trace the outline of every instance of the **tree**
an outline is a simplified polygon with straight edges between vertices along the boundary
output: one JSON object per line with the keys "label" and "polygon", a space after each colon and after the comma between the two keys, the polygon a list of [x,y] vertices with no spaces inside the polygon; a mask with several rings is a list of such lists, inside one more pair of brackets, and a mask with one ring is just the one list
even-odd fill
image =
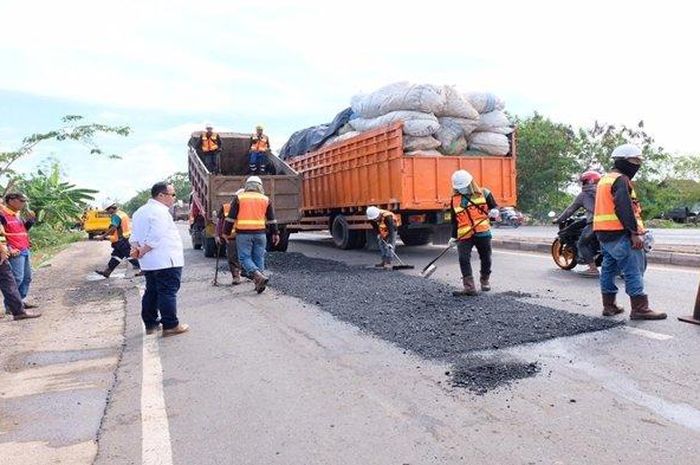
{"label": "tree", "polygon": [[[43,133],[36,133],[24,138],[20,147],[16,150],[8,152],[0,152],[0,189],[6,194],[17,180],[17,173],[11,168],[17,161],[31,153],[38,144],[47,140],[68,141],[77,141],[87,146],[90,150],[90,154],[97,155],[104,155],[103,151],[94,141],[96,135],[110,133],[122,136],[128,136],[130,132],[129,126],[112,126],[96,123],[85,123],[81,115],[68,115],[62,118],[63,127]],[[112,154],[108,158],[119,158],[118,155]]]}
{"label": "tree", "polygon": [[93,194],[98,193],[96,190],[80,188],[62,179],[59,163],[53,162],[48,172],[40,169],[28,176],[19,178],[16,184],[29,199],[31,203],[31,207],[37,215],[37,220],[59,228],[67,228],[77,223],[89,202],[94,200]]}
{"label": "tree", "polygon": [[[188,203],[190,194],[192,189],[188,174],[185,172],[177,172],[165,178],[165,182],[172,183],[176,194],[176,199]],[[123,204],[123,208],[128,214],[132,214],[150,198],[150,188],[148,188],[138,192],[136,195]]]}
{"label": "tree", "polygon": [[533,116],[523,119],[517,119],[518,133],[518,158],[517,163],[519,208],[536,216],[544,217],[549,210],[563,210],[572,197],[565,191],[580,170],[580,163],[577,157],[577,136],[571,126],[553,122],[536,112]]}

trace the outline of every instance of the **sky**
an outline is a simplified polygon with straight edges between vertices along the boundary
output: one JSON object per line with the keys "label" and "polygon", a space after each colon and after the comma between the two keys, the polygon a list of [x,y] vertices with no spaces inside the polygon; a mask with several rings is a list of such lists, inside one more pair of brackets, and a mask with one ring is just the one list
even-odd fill
{"label": "sky", "polygon": [[699,105],[697,49],[700,39],[692,2],[591,1],[408,2],[356,1],[352,2],[212,0],[205,2],[169,0],[103,2],[87,1],[0,1],[0,150],[15,149],[26,135],[59,127],[62,115],[80,114],[90,121],[132,127],[130,137],[102,136],[97,141],[106,152],[121,154],[121,160],[100,159],[78,144],[46,142],[16,167],[30,172],[51,156],[61,161],[66,176],[76,184],[101,190],[97,198],[125,200],[175,171],[186,171],[186,145],[189,134],[209,122],[219,131],[252,132],[256,124],[263,124],[275,150],[296,130],[329,121],[350,102],[351,96],[397,81],[458,85],[462,90],[490,91],[505,99],[508,112],[525,117],[536,111],[558,121],[585,127],[596,120],[616,124],[635,124],[641,119],[660,145],[682,154],[700,154],[700,141],[691,125]]}

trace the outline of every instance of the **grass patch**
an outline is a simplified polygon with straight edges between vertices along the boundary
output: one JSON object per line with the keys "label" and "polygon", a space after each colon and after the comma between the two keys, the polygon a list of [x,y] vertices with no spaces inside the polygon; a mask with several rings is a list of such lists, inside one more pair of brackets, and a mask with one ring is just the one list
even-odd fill
{"label": "grass patch", "polygon": [[81,231],[68,230],[46,224],[41,224],[34,227],[30,230],[30,236],[32,243],[32,264],[35,268],[41,266],[70,244],[82,240],[86,237],[85,233]]}

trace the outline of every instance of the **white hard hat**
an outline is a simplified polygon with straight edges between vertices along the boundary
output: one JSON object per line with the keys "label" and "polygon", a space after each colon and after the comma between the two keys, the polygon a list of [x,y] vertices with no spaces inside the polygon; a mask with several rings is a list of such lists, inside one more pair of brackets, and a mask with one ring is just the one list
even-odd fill
{"label": "white hard hat", "polygon": [[251,176],[247,178],[245,182],[246,184],[251,183],[257,183],[261,185],[263,184],[261,178],[257,176]]}
{"label": "white hard hat", "polygon": [[452,181],[452,185],[453,189],[463,189],[469,187],[473,180],[473,176],[469,172],[465,170],[459,170],[454,172],[451,179]]}
{"label": "white hard hat", "polygon": [[116,202],[112,201],[107,201],[103,203],[102,209],[105,210],[109,209],[111,207],[115,207],[115,209],[117,205]]}
{"label": "white hard hat", "polygon": [[206,123],[205,125],[205,129],[213,129],[213,125],[210,123]]}
{"label": "white hard hat", "polygon": [[629,144],[623,144],[616,147],[611,154],[611,158],[614,159],[643,158],[642,149],[637,145],[627,143]]}
{"label": "white hard hat", "polygon": [[376,220],[380,215],[380,209],[375,206],[371,206],[367,208],[366,213],[368,219],[371,220]]}

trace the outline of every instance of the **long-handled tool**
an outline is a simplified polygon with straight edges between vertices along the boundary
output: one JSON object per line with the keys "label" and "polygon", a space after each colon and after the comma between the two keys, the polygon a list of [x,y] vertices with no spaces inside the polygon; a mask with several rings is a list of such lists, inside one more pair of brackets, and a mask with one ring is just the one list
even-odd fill
{"label": "long-handled tool", "polygon": [[219,285],[218,280],[219,266],[220,250],[221,246],[217,241],[216,246],[215,267],[215,271],[214,280],[213,278],[212,286],[217,286]]}
{"label": "long-handled tool", "polygon": [[384,239],[380,237],[380,241],[388,248],[399,263],[399,265],[393,265],[391,270],[404,270],[413,269],[416,268],[412,265],[407,264],[401,260],[399,256],[395,253],[394,247],[387,243]]}
{"label": "long-handled tool", "polygon": [[[421,277],[427,278],[431,276],[437,269],[435,263],[453,247],[458,242],[453,242],[448,245],[439,255],[425,266],[421,272]],[[490,218],[486,217],[481,220],[474,225],[469,231],[472,231],[479,225]],[[458,241],[465,236],[457,237],[457,241]]]}

